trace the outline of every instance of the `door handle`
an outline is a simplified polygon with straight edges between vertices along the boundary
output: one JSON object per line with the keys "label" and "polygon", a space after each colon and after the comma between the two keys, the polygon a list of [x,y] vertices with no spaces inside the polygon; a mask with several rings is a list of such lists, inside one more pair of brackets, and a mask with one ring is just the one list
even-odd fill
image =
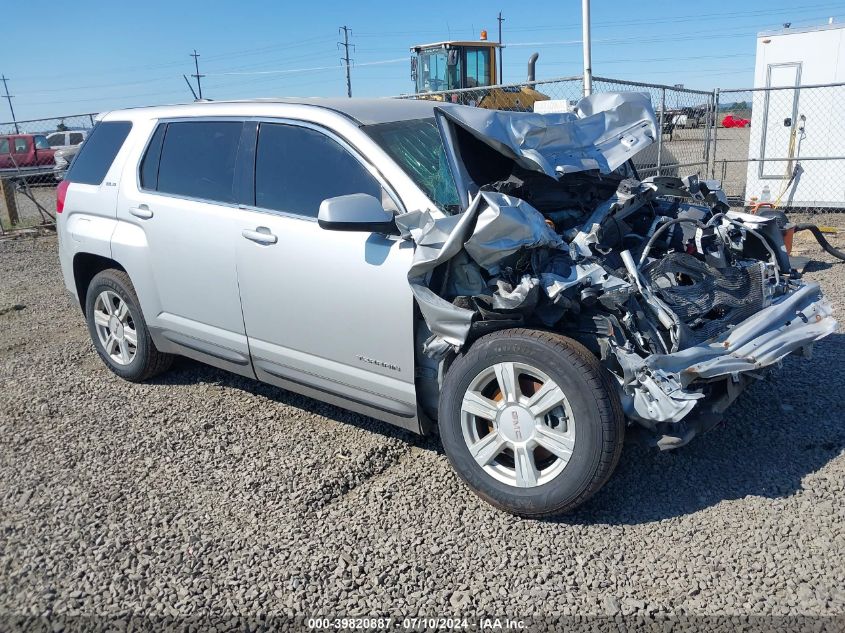
{"label": "door handle", "polygon": [[267,227],[260,226],[253,230],[244,229],[242,232],[242,236],[247,239],[257,243],[266,245],[275,244],[278,240],[277,236],[271,233]]}
{"label": "door handle", "polygon": [[136,207],[129,207],[129,212],[133,215],[139,218],[144,219],[148,219],[153,217],[153,213],[146,204],[141,204]]}

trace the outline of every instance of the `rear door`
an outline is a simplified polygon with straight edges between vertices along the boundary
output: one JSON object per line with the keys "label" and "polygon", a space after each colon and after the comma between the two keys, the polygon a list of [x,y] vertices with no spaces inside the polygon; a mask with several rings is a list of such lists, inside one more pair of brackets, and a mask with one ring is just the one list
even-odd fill
{"label": "rear door", "polygon": [[150,326],[166,351],[175,351],[238,373],[252,375],[237,285],[235,258],[237,207],[235,185],[235,170],[243,122],[238,120],[194,119],[159,122],[139,162],[124,174],[118,207],[118,220],[135,227],[136,234],[122,230],[119,240],[125,244],[124,257],[140,260],[148,270],[150,278],[148,291],[141,296],[142,306]]}
{"label": "rear door", "polygon": [[237,238],[237,268],[243,314],[255,371],[260,379],[411,428],[417,428],[414,377],[413,299],[407,280],[413,249],[409,242],[373,233],[326,231],[316,223],[320,203],[328,197],[363,192],[382,198],[387,207],[398,205],[398,199],[390,193],[375,171],[346,143],[326,130],[292,122],[282,123],[262,122],[258,130],[254,178],[255,198],[239,212]]}

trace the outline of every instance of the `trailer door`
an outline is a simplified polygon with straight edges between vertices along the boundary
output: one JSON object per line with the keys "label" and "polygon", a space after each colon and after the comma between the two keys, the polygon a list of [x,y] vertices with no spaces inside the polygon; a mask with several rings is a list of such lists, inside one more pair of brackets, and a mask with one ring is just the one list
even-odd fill
{"label": "trailer door", "polygon": [[762,133],[759,172],[759,179],[782,179],[790,168],[791,161],[772,161],[771,158],[791,158],[794,148],[789,148],[793,130],[797,124],[800,77],[801,73],[801,62],[770,64],[767,70],[767,88],[786,87],[794,86],[794,90],[771,90],[765,92],[763,135]]}

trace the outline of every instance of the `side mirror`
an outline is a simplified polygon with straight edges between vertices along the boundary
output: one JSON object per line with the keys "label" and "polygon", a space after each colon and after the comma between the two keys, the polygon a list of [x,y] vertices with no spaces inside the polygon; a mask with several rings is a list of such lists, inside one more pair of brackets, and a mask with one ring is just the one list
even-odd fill
{"label": "side mirror", "polygon": [[320,206],[318,216],[318,225],[325,230],[371,232],[393,234],[398,233],[393,214],[385,210],[379,200],[372,195],[360,193],[334,197],[323,200]]}

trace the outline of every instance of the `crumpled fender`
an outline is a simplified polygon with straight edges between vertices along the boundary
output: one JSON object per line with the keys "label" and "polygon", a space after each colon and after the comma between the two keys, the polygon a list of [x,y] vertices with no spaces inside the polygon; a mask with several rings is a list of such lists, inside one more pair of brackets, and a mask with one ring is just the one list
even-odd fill
{"label": "crumpled fender", "polygon": [[397,216],[396,224],[402,236],[417,243],[414,257],[408,276],[410,285],[424,319],[434,335],[454,347],[460,347],[466,340],[475,312],[455,305],[441,297],[428,287],[428,277],[436,267],[452,259],[463,249],[474,263],[492,272],[496,271],[500,261],[523,248],[549,247],[567,250],[565,241],[546,224],[542,214],[524,200],[496,192],[481,191],[473,200],[467,211],[455,215],[436,218],[426,211],[415,211]]}

